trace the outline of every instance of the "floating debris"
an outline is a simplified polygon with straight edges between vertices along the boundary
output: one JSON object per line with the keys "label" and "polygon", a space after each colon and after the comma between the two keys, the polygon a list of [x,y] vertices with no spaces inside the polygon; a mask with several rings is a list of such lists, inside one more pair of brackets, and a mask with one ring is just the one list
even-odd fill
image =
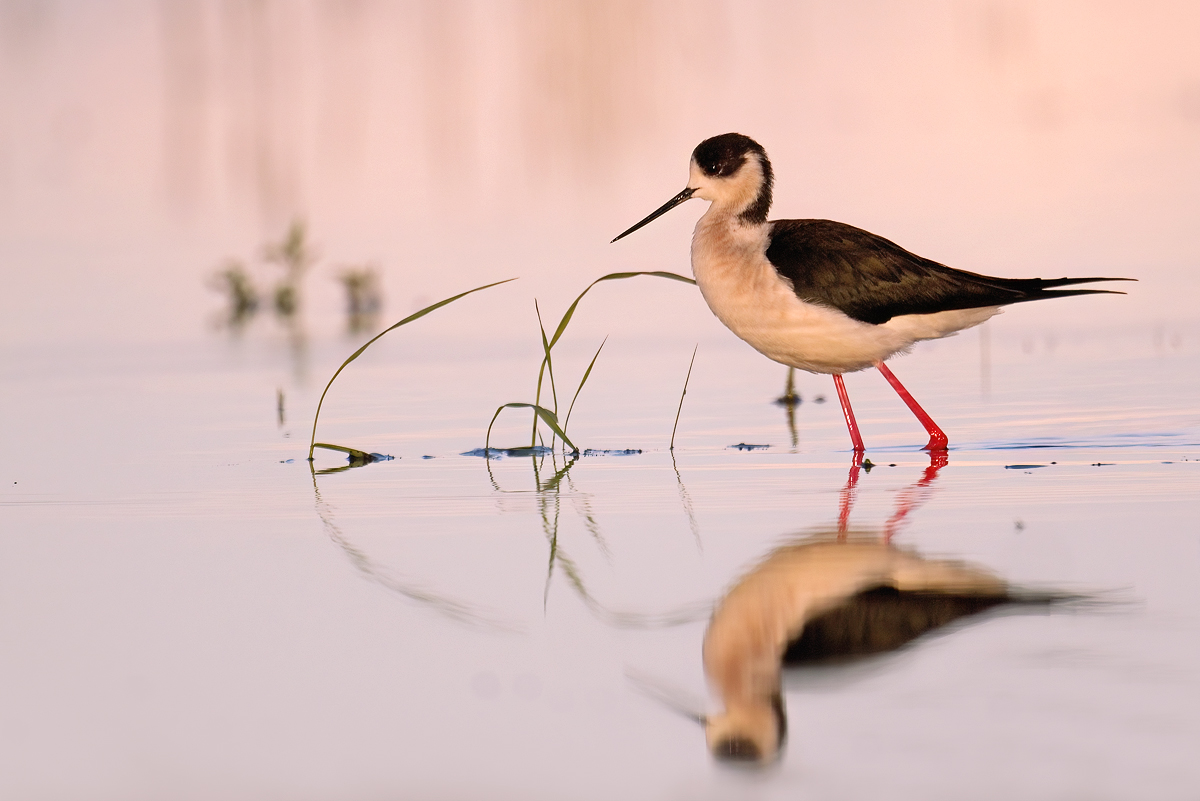
{"label": "floating debris", "polygon": [[325,475],[342,472],[366,466],[377,462],[390,461],[396,458],[391,455],[376,453],[370,453],[351,448],[323,443],[317,443],[314,447],[343,452],[347,454],[347,464],[337,467],[314,471],[316,475]]}
{"label": "floating debris", "polygon": [[[394,456],[377,453],[369,453],[354,448],[326,443],[313,443],[312,448],[317,448],[345,453],[351,466],[359,466],[381,461],[394,460]],[[312,462],[311,449],[308,461]]]}
{"label": "floating debris", "polygon": [[582,452],[582,456],[613,456],[636,455],[642,454],[642,449],[587,449]]}
{"label": "floating debris", "polygon": [[530,456],[541,457],[553,455],[555,450],[548,446],[541,445],[537,446],[513,448],[477,448],[459,455],[496,459],[506,456],[511,457],[525,457]]}
{"label": "floating debris", "polygon": [[1049,465],[1039,464],[1016,464],[1012,465],[1005,465],[1003,469],[1016,469],[1027,470],[1046,467]]}
{"label": "floating debris", "polygon": [[396,458],[391,455],[376,453],[373,452],[365,454],[366,458],[356,455],[348,455],[347,460],[352,464],[366,464],[384,461],[394,460]]}
{"label": "floating debris", "polygon": [[755,444],[739,443],[735,445],[728,446],[728,448],[736,449],[740,451],[748,451],[766,449],[771,446],[768,444]]}

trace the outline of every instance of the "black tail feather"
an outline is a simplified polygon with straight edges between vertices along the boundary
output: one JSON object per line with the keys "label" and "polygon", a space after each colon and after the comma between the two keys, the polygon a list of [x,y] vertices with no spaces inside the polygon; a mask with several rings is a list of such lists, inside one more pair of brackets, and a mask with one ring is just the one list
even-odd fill
{"label": "black tail feather", "polygon": [[1017,303],[1035,301],[1050,298],[1094,294],[1118,294],[1125,295],[1125,292],[1113,290],[1080,289],[1064,290],[1048,289],[1039,291],[1028,292],[1022,297],[1009,301],[1011,303]]}
{"label": "black tail feather", "polygon": [[1102,277],[1069,278],[1065,277],[1056,279],[999,279],[1006,288],[1026,293],[1039,294],[1043,296],[1050,295],[1099,293],[1126,294],[1112,290],[1078,290],[1067,293],[1052,292],[1046,291],[1059,287],[1098,282],[1127,281],[1134,281],[1138,279]]}

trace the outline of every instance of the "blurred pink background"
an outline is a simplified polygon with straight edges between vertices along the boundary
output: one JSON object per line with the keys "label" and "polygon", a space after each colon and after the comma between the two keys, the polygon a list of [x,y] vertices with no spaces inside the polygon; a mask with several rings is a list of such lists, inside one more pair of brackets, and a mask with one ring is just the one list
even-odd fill
{"label": "blurred pink background", "polygon": [[623,269],[689,270],[687,242],[701,203],[689,204],[630,241],[610,246],[608,240],[683,187],[691,147],[707,136],[735,129],[762,141],[775,163],[778,187],[773,217],[826,217],[868,228],[916,252],[963,269],[1011,276],[1122,275],[1141,279],[1120,305],[1067,302],[1021,312],[1031,322],[1152,328],[1191,336],[1200,277],[1200,6],[1190,2],[659,2],[223,2],[131,0],[98,4],[11,0],[0,5],[0,209],[0,338],[11,345],[36,340],[171,340],[199,336],[219,299],[203,283],[226,256],[251,257],[296,219],[305,220],[322,257],[310,294],[313,325],[333,327],[341,299],[331,279],[338,263],[376,263],[384,274],[387,319],[481,282],[520,275],[522,293],[566,299],[600,273]]}

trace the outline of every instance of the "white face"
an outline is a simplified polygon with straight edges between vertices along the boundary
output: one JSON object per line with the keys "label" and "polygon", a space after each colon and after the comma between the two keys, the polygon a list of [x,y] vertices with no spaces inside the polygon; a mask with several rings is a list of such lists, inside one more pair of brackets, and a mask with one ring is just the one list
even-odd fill
{"label": "white face", "polygon": [[727,177],[708,176],[693,160],[690,164],[690,172],[688,187],[696,190],[694,197],[711,201],[716,205],[736,215],[752,205],[758,197],[763,185],[764,175],[760,158],[756,153],[749,153],[740,168],[733,174]]}
{"label": "white face", "polygon": [[761,155],[749,151],[735,173],[724,177],[707,175],[696,163],[694,159],[690,162],[690,174],[687,188],[641,221],[617,236],[612,241],[617,241],[646,225],[676,206],[694,196],[711,201],[710,213],[740,215],[757,202],[764,187],[766,173]]}

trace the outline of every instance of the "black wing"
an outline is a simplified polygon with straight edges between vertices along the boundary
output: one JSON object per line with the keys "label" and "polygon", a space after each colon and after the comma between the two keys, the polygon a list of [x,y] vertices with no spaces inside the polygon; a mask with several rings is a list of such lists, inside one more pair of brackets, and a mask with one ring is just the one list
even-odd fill
{"label": "black wing", "polygon": [[1046,608],[1056,604],[1083,601],[1085,597],[1053,592],[992,590],[979,594],[968,592],[902,591],[890,586],[880,586],[859,593],[807,622],[798,636],[789,642],[782,662],[790,666],[854,659],[896,650],[925,635],[954,622],[997,607],[1008,607],[1012,610]]}
{"label": "black wing", "polygon": [[781,276],[789,280],[799,298],[836,308],[854,319],[879,325],[897,316],[1002,305],[1054,297],[1115,292],[1089,289],[1058,290],[1054,287],[1099,281],[1134,280],[1118,278],[1011,279],[986,276],[957,270],[912,254],[890,241],[853,226],[826,220],[774,220],[766,256]]}
{"label": "black wing", "polygon": [[[896,650],[927,633],[945,626],[958,619],[978,614],[994,607],[1013,602],[1005,591],[983,594],[900,591],[888,585],[862,592],[807,622],[797,638],[789,642],[783,661],[788,666],[862,657]],[[1042,600],[1048,605],[1054,599]]]}

